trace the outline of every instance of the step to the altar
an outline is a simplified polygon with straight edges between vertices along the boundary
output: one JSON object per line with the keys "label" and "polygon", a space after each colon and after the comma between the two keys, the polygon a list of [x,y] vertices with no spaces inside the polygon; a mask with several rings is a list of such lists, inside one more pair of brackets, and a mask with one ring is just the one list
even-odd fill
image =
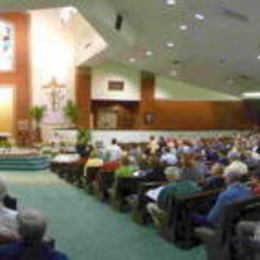
{"label": "step to the altar", "polygon": [[1,155],[0,158],[0,170],[43,170],[48,168],[49,166],[49,161],[47,157],[35,155],[34,156],[28,155],[22,155],[17,156],[13,155]]}

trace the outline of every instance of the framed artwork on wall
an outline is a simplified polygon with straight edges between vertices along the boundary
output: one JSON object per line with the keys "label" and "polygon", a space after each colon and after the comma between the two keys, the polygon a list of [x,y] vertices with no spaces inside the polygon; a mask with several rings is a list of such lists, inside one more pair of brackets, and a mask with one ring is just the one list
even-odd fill
{"label": "framed artwork on wall", "polygon": [[151,112],[146,112],[144,116],[144,123],[147,125],[153,125],[155,121],[155,113]]}
{"label": "framed artwork on wall", "polygon": [[109,81],[108,84],[108,90],[111,91],[123,91],[124,89],[124,81]]}

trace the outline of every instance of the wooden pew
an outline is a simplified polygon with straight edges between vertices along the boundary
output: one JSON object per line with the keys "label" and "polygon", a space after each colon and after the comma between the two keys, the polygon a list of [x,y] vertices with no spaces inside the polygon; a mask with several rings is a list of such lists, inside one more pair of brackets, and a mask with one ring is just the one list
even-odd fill
{"label": "wooden pew", "polygon": [[94,183],[101,168],[99,167],[88,167],[86,173],[83,177],[83,184],[84,188],[89,194],[93,194],[94,192]]}
{"label": "wooden pew", "polygon": [[114,175],[114,171],[109,171],[101,169],[98,171],[94,182],[93,181],[93,186],[94,194],[102,201],[108,200],[109,196],[108,190],[113,187],[112,186],[114,182],[115,178]]}
{"label": "wooden pew", "polygon": [[110,189],[109,193],[112,205],[113,208],[118,211],[123,211],[127,209],[128,204],[126,198],[130,195],[136,194],[138,191],[139,183],[143,181],[143,179],[139,177],[133,177],[135,176],[131,177],[116,177],[114,183],[113,188]]}
{"label": "wooden pew", "polygon": [[208,227],[204,227],[196,228],[195,232],[205,243],[208,259],[212,260],[223,259],[237,259],[237,252],[235,244],[236,242],[236,227],[239,222],[244,220],[255,221],[260,221],[260,196],[255,196],[253,198],[230,204],[225,207],[222,218],[222,224],[219,228],[215,229]]}
{"label": "wooden pew", "polygon": [[221,188],[207,191],[203,191],[195,194],[181,196],[177,198],[173,198],[171,206],[166,215],[165,219],[160,223],[159,230],[162,236],[171,242],[178,246],[182,248],[190,248],[196,245],[201,241],[195,236],[194,229],[196,224],[192,218],[192,216],[201,215],[206,215],[215,203],[218,195],[223,189]]}
{"label": "wooden pew", "polygon": [[84,166],[86,162],[86,158],[83,158],[79,160],[74,162],[52,162],[51,165],[51,170],[55,173],[61,178],[65,179],[68,182],[76,186],[81,187],[82,187],[83,183],[82,184],[84,170]]}

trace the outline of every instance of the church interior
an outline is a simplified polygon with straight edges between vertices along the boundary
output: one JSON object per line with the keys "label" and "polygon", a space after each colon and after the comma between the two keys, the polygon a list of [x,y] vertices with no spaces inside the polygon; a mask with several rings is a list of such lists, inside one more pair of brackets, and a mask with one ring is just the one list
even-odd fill
{"label": "church interior", "polygon": [[260,75],[258,70],[260,59],[260,40],[258,36],[260,2],[256,0],[145,0],[141,1],[129,0],[0,0],[0,259],[44,260],[141,260],[145,259],[178,260],[260,260]]}

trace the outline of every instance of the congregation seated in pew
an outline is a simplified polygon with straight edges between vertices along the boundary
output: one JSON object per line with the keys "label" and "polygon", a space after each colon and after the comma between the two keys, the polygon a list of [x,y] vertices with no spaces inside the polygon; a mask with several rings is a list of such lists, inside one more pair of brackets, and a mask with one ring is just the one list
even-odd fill
{"label": "congregation seated in pew", "polygon": [[[116,139],[113,139],[112,145],[104,149],[103,155],[97,154],[91,154],[89,160],[86,164],[87,167],[92,165],[93,159],[104,164],[98,164],[99,170],[97,176],[102,185],[101,189],[104,194],[115,194],[110,204],[121,203],[125,201],[125,196],[136,195],[137,200],[141,198],[137,196],[140,185],[152,181],[164,181],[168,179],[169,183],[165,183],[156,190],[147,193],[147,202],[139,204],[145,207],[146,203],[150,202],[147,207],[155,223],[159,225],[160,215],[168,214],[172,214],[174,210],[180,210],[188,220],[187,225],[184,218],[177,223],[182,227],[177,232],[186,228],[189,232],[193,232],[193,226],[202,225],[206,225],[219,226],[221,215],[224,210],[225,206],[241,200],[251,198],[259,185],[259,180],[258,175],[253,174],[249,171],[248,162],[252,160],[250,150],[254,149],[250,139],[239,136],[231,138],[224,138],[220,137],[197,140],[187,140],[174,138],[170,139],[161,139],[157,142],[155,137],[151,138],[147,146],[132,145],[124,145],[122,150]],[[169,222],[166,228],[174,230],[173,223]],[[178,235],[175,238],[180,240],[185,238]],[[114,193],[107,192],[112,188],[114,189]],[[151,185],[157,187],[156,182]],[[175,198],[178,205],[174,205]],[[194,235],[187,234],[188,238]],[[252,193],[250,190],[250,184],[252,187]],[[203,213],[203,215],[197,215],[197,213]],[[250,181],[253,175],[253,182]]]}

